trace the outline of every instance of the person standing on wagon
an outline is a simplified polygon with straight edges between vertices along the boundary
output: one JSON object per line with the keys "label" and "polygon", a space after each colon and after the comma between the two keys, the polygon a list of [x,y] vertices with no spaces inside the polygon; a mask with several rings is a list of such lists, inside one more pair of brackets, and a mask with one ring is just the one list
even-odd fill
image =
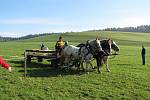
{"label": "person standing on wagon", "polygon": [[62,38],[62,36],[60,36],[58,42],[57,40],[55,47],[57,59],[58,58],[61,56],[61,52],[64,47],[65,43]]}
{"label": "person standing on wagon", "polygon": [[57,41],[55,46],[56,54],[57,61],[55,62],[57,62],[57,66],[61,65],[61,60],[60,56],[61,58],[61,53],[65,45],[65,43],[62,38],[62,36],[60,36],[58,41]]}
{"label": "person standing on wagon", "polygon": [[145,65],[145,60],[146,50],[142,44],[142,49],[141,53],[142,57],[142,65]]}

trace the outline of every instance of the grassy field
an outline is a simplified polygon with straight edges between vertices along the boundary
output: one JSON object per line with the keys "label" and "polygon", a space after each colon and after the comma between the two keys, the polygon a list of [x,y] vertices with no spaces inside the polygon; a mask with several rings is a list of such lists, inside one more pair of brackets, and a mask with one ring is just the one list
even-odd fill
{"label": "grassy field", "polygon": [[[101,39],[106,38],[111,38],[116,41],[119,46],[121,50],[119,55],[115,57],[110,57],[109,64],[111,72],[109,74],[106,70],[105,66],[103,66],[102,73],[100,76],[95,68],[88,74],[82,71],[78,72],[73,68],[67,71],[63,71],[59,69],[53,68],[50,66],[49,62],[45,61],[41,63],[34,61],[29,65],[28,72],[28,77],[24,78],[23,76],[24,72],[24,62],[22,58],[19,60],[13,60],[16,56],[23,57],[21,54],[27,49],[32,49],[39,48],[42,41],[51,49],[54,49],[55,42],[60,35],[51,35],[44,37],[39,37],[25,40],[9,42],[1,42],[0,47],[0,56],[7,60],[7,62],[11,65],[13,69],[13,73],[9,73],[6,69],[0,67],[0,100],[16,99],[19,100],[33,100],[49,100],[53,99],[58,100],[101,100],[99,99],[106,100],[118,100],[122,99],[133,100],[150,100],[150,62],[150,54],[149,56],[150,50],[150,33],[140,33],[118,32],[105,32],[102,31],[98,32],[90,32],[68,33],[62,34],[66,40],[68,40],[70,44],[77,44],[81,42],[84,42],[89,39],[94,39],[99,35]],[[146,58],[146,65],[141,65],[141,54],[140,56],[141,48],[141,44],[145,45],[147,51]],[[96,65],[94,60],[92,64]]]}

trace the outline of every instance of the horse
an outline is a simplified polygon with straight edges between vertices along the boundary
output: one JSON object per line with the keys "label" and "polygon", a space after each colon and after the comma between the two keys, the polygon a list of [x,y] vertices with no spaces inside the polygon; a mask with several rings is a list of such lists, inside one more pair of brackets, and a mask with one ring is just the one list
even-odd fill
{"label": "horse", "polygon": [[120,49],[119,47],[116,43],[116,42],[112,40],[112,46],[111,44],[112,49],[115,53],[116,55],[118,51],[119,53]]}
{"label": "horse", "polygon": [[[93,58],[95,58],[97,63],[98,71],[100,73],[101,73],[100,68],[102,65],[102,60],[104,63],[105,59],[103,58],[109,57],[107,56],[111,55],[112,50],[112,46],[115,47],[113,44],[113,40],[109,39],[105,40],[101,40],[100,43],[100,44],[102,48],[102,50],[99,50],[94,53],[96,54],[93,54]],[[81,43],[76,46],[78,47],[82,47],[86,45],[85,43]],[[91,65],[93,68],[92,64]]]}
{"label": "horse", "polygon": [[[64,48],[61,53],[61,63],[62,63],[66,66],[64,67],[68,67],[72,65],[73,61],[80,59],[79,58],[79,57],[78,53],[80,48],[73,45],[69,45],[67,44]],[[69,66],[69,64],[70,64],[70,65]]]}
{"label": "horse", "polygon": [[82,64],[81,65],[83,69],[83,65],[84,61],[86,64],[86,68],[87,68],[89,63],[92,59],[94,54],[98,51],[99,51],[101,47],[100,45],[100,41],[98,39],[94,40],[88,40],[85,45],[81,47],[77,47],[72,45],[69,45],[65,46],[63,50],[62,51],[62,58],[64,58],[63,64],[64,62],[65,66],[71,66],[68,64],[73,64],[73,63],[78,65]]}
{"label": "horse", "polygon": [[[106,46],[105,44],[107,40],[101,40],[101,43],[102,49],[106,52],[110,54],[107,56],[101,56],[101,53],[100,52],[95,56],[97,64],[99,71],[99,73],[100,71],[101,73],[100,68],[104,63],[106,66],[106,68],[109,73],[110,71],[108,64],[108,60],[110,55],[112,55],[112,51],[110,51],[109,46]],[[111,48],[114,52],[115,50],[115,55],[117,55],[117,51],[118,53],[120,51],[119,47],[116,43],[115,41],[111,40]]]}

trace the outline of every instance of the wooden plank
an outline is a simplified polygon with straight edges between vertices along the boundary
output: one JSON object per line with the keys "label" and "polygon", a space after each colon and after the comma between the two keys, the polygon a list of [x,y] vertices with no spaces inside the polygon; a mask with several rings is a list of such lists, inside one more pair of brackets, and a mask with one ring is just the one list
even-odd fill
{"label": "wooden plank", "polygon": [[27,56],[31,57],[35,57],[39,58],[37,57],[50,59],[52,58],[56,58],[56,55],[52,54],[51,55],[47,54],[49,55],[36,54],[27,54]]}
{"label": "wooden plank", "polygon": [[34,57],[39,58],[37,57],[42,58],[49,59],[56,58],[56,56],[50,56],[38,55],[26,55],[32,58]]}
{"label": "wooden plank", "polygon": [[40,50],[36,49],[38,50],[34,49],[36,50],[32,49],[34,50],[26,50],[26,52],[34,52],[47,53],[55,53],[55,51],[53,50]]}
{"label": "wooden plank", "polygon": [[[56,54],[54,50],[45,50],[47,51],[43,50],[34,49],[30,50],[26,50],[25,53],[26,51],[26,56],[28,56],[32,58],[32,57],[36,57],[39,58],[37,57],[48,59],[56,59]],[[46,54],[43,53],[48,53]]]}

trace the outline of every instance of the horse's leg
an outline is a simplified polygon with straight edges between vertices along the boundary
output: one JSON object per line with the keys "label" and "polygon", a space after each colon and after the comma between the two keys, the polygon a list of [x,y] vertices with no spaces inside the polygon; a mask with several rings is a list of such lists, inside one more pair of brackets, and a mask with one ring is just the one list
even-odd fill
{"label": "horse's leg", "polygon": [[63,56],[60,57],[60,62],[59,61],[58,66],[60,64],[60,66],[63,66],[65,61],[65,57]]}
{"label": "horse's leg", "polygon": [[64,67],[68,67],[69,59],[69,57],[65,57],[64,66]]}
{"label": "horse's leg", "polygon": [[97,56],[96,57],[96,61],[97,65],[98,73],[101,73],[100,68],[102,64],[101,62],[101,58]]}
{"label": "horse's leg", "polygon": [[82,63],[81,61],[81,67],[84,72],[84,70],[83,61]]}
{"label": "horse's leg", "polygon": [[102,73],[101,70],[104,62],[104,58],[99,58],[98,71],[98,73]]}
{"label": "horse's leg", "polygon": [[100,54],[100,56],[96,56],[96,59],[97,67],[102,66],[102,62],[103,58]]}
{"label": "horse's leg", "polygon": [[97,68],[98,67],[100,66],[100,60],[101,62],[100,58],[96,57]]}
{"label": "horse's leg", "polygon": [[100,68],[100,66],[97,66],[98,70],[98,73],[101,73]]}
{"label": "horse's leg", "polygon": [[108,64],[108,55],[106,58],[106,69],[109,73],[110,71]]}
{"label": "horse's leg", "polygon": [[97,66],[98,68],[98,73],[103,73],[101,72],[102,66],[103,65]]}
{"label": "horse's leg", "polygon": [[77,60],[75,63],[75,67],[77,68],[77,72],[81,71],[80,70],[80,61]]}
{"label": "horse's leg", "polygon": [[91,62],[86,62],[86,66],[85,73],[87,72],[89,74],[88,64]]}
{"label": "horse's leg", "polygon": [[86,62],[86,71],[88,71],[88,62]]}
{"label": "horse's leg", "polygon": [[94,67],[90,61],[89,63],[91,68],[95,68]]}

